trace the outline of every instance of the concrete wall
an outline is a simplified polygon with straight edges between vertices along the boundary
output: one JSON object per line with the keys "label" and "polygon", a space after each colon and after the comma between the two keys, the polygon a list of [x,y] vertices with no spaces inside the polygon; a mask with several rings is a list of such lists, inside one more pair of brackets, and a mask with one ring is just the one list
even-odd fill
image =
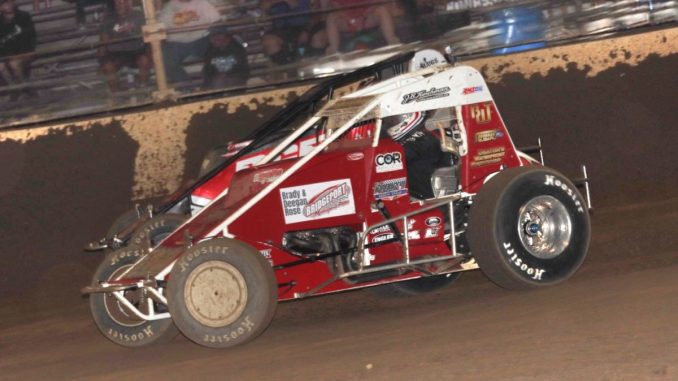
{"label": "concrete wall", "polygon": [[[0,131],[0,226],[5,244],[0,257],[0,299],[22,296],[32,311],[53,303],[79,303],[78,288],[86,283],[101,257],[79,251],[85,242],[101,236],[113,219],[134,201],[152,199],[168,194],[196,174],[203,154],[212,146],[241,137],[305,89],[299,88],[179,105],[120,116],[24,129]],[[503,116],[518,146],[533,144],[539,135],[543,139],[547,164],[573,175],[579,163],[589,164],[594,203],[600,207],[632,203],[641,199],[678,196],[678,170],[673,147],[678,141],[676,109],[678,104],[678,28],[467,62],[484,72]]]}

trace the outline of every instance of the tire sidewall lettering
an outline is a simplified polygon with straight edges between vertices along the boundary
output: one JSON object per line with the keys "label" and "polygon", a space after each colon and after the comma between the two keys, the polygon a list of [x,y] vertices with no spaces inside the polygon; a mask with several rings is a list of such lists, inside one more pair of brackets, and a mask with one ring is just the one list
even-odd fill
{"label": "tire sidewall lettering", "polygon": [[[582,241],[576,232],[580,229],[588,229],[585,217],[586,210],[578,192],[574,191],[570,182],[554,172],[540,171],[525,176],[524,180],[514,194],[520,195],[511,199],[498,200],[503,209],[507,223],[499,226],[496,233],[497,243],[506,263],[516,275],[530,282],[537,283],[552,283],[568,276],[577,269],[583,260],[575,254],[582,251],[581,248],[587,246],[588,242]],[[554,258],[544,259],[533,256],[523,246],[518,234],[518,210],[531,198],[543,195],[552,196],[565,205],[572,224],[574,232],[568,245],[562,253]]]}
{"label": "tire sidewall lettering", "polygon": [[[124,326],[119,324],[109,316],[104,305],[105,294],[101,293],[90,294],[90,306],[95,321],[100,331],[110,340],[123,346],[136,347],[152,343],[163,338],[163,334],[169,330],[173,324],[170,318],[144,322],[136,326]],[[134,246],[129,246],[108,254],[95,274],[95,278],[107,279],[117,270],[121,267],[135,263],[144,251]]]}

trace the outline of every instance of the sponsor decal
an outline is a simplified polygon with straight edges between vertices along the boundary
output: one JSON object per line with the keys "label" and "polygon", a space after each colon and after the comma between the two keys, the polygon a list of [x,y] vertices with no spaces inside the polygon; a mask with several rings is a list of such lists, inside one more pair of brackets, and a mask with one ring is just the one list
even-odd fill
{"label": "sponsor decal", "polygon": [[433,227],[439,226],[441,222],[441,219],[438,217],[433,216],[435,217],[430,217],[425,220],[425,222],[426,226]]}
{"label": "sponsor decal", "polygon": [[347,155],[347,159],[350,161],[355,161],[360,160],[364,158],[364,154],[361,152],[353,152],[355,153],[350,153]]}
{"label": "sponsor decal", "polygon": [[432,87],[431,89],[427,90],[422,90],[406,94],[403,97],[401,104],[406,104],[414,102],[420,102],[449,96],[450,88],[446,86],[441,88]]}
{"label": "sponsor decal", "polygon": [[523,262],[523,260],[517,255],[512,247],[511,243],[504,242],[503,246],[505,253],[511,264],[526,274],[534,280],[542,280],[542,277],[545,271],[544,269],[534,268]]}
{"label": "sponsor decal", "polygon": [[258,172],[254,174],[253,181],[264,184],[266,183],[270,183],[276,180],[283,172],[283,168],[273,168],[271,169],[266,169]]}
{"label": "sponsor decal", "polygon": [[378,234],[380,233],[391,232],[391,230],[389,226],[388,225],[384,225],[370,231],[370,235]]}
{"label": "sponsor decal", "polygon": [[371,242],[373,243],[377,243],[386,241],[394,238],[396,236],[392,233],[383,233],[376,235],[372,238]]}
{"label": "sponsor decal", "polygon": [[416,231],[410,231],[408,234],[408,239],[413,240],[417,240],[421,239],[420,233],[417,229]]}
{"label": "sponsor decal", "polygon": [[582,203],[578,198],[576,194],[569,186],[553,175],[545,175],[545,181],[544,185],[549,186],[553,186],[561,189],[566,192],[568,196],[572,199],[576,206],[579,213],[584,213],[584,209]]}
{"label": "sponsor decal", "polygon": [[394,199],[399,196],[407,194],[406,180],[405,176],[401,178],[391,179],[375,183],[374,188],[374,198],[384,200]]}
{"label": "sponsor decal", "polygon": [[500,131],[496,129],[492,129],[494,130],[488,130],[479,132],[475,134],[475,142],[478,143],[493,141],[500,138],[504,136],[504,134]]}
{"label": "sponsor decal", "polygon": [[431,238],[436,237],[438,236],[439,228],[437,227],[433,227],[435,228],[427,228],[425,232],[425,238]]}
{"label": "sponsor decal", "polygon": [[352,214],[355,213],[355,206],[350,178],[332,181],[305,185],[280,189],[281,200],[285,221],[287,224]]}
{"label": "sponsor decal", "polygon": [[489,102],[479,105],[477,104],[470,107],[470,115],[473,120],[478,124],[485,124],[491,122],[492,118],[492,111],[491,102]]}
{"label": "sponsor decal", "polygon": [[476,86],[474,87],[468,87],[463,89],[462,91],[462,95],[469,95],[474,93],[479,92],[483,90],[483,87],[481,86]]}
{"label": "sponsor decal", "polygon": [[422,69],[435,65],[439,64],[440,62],[438,58],[436,57],[435,57],[431,59],[427,59],[427,57],[422,57],[420,64],[419,63],[419,68]]}
{"label": "sponsor decal", "polygon": [[474,167],[483,166],[493,164],[500,163],[505,155],[505,147],[492,147],[494,148],[483,149],[478,151],[471,162],[471,166]]}
{"label": "sponsor decal", "polygon": [[376,168],[376,172],[379,173],[389,172],[403,169],[402,154],[399,152],[391,152],[377,155],[375,159]]}

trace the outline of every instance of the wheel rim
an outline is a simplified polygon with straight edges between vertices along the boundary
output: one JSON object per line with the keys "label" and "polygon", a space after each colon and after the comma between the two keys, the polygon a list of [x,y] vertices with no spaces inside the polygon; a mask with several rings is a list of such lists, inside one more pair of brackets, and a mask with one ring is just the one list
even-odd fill
{"label": "wheel rim", "polygon": [[240,271],[231,264],[220,261],[208,261],[196,267],[187,278],[184,293],[187,308],[192,317],[205,326],[214,327],[222,327],[232,323],[239,318],[246,306],[248,293],[246,282]]}
{"label": "wheel rim", "polygon": [[572,224],[569,213],[564,205],[560,201],[553,197],[544,195],[533,198],[526,202],[519,210],[519,214],[517,227],[521,243],[526,250],[535,257],[543,259],[549,259],[554,258],[561,254],[568,247],[572,234]]}
{"label": "wheel rim", "polygon": [[[129,327],[134,327],[143,324],[145,321],[136,316],[126,307],[111,293],[106,293],[104,296],[104,306],[109,317],[119,325]],[[121,291],[123,297],[129,301],[133,305],[139,309],[143,309],[144,300],[141,288],[134,290]],[[127,269],[132,265],[130,265],[119,267],[108,279],[110,280],[115,279]]]}

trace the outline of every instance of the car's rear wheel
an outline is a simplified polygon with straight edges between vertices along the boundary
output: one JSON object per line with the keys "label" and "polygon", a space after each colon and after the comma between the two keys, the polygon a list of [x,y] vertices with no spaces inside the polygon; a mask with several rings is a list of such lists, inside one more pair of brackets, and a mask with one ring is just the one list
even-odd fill
{"label": "car's rear wheel", "polygon": [[171,314],[177,326],[186,337],[203,346],[218,348],[224,348],[245,343],[262,333],[268,326],[273,317],[277,304],[277,285],[273,270],[267,260],[257,251],[249,245],[232,239],[221,238],[207,241],[195,245],[179,258],[172,269],[168,286],[168,302]]}
{"label": "car's rear wheel", "polygon": [[140,225],[135,231],[130,240],[130,244],[148,250],[156,246],[165,238],[175,230],[187,220],[188,216],[177,214],[159,214]]}
{"label": "car's rear wheel", "polygon": [[520,167],[504,170],[489,180],[474,199],[469,218],[468,237],[472,254],[482,271],[493,281],[502,287],[514,289],[555,284],[569,278],[581,265],[587,254],[590,238],[590,220],[583,198],[572,183],[563,175],[551,169],[543,167]]}
{"label": "car's rear wheel", "polygon": [[[137,347],[166,342],[176,336],[178,332],[170,318],[159,320],[147,321],[137,316],[123,303],[111,293],[95,293],[89,295],[90,303],[90,310],[96,325],[103,335],[113,342],[126,347]],[[94,274],[92,285],[97,287],[100,281],[104,281],[117,279],[143,255],[143,250],[133,246],[128,246],[112,252],[107,255]],[[132,305],[143,311],[147,311],[148,303],[152,303],[156,312],[167,312],[167,307],[153,300],[140,289],[122,291],[118,293]]]}
{"label": "car's rear wheel", "polygon": [[115,240],[114,242],[114,237],[118,236],[122,231],[133,223],[139,218],[138,213],[136,209],[131,209],[121,214],[121,215],[116,218],[109,228],[106,233],[106,240],[112,243],[112,249],[117,249],[119,246]]}

